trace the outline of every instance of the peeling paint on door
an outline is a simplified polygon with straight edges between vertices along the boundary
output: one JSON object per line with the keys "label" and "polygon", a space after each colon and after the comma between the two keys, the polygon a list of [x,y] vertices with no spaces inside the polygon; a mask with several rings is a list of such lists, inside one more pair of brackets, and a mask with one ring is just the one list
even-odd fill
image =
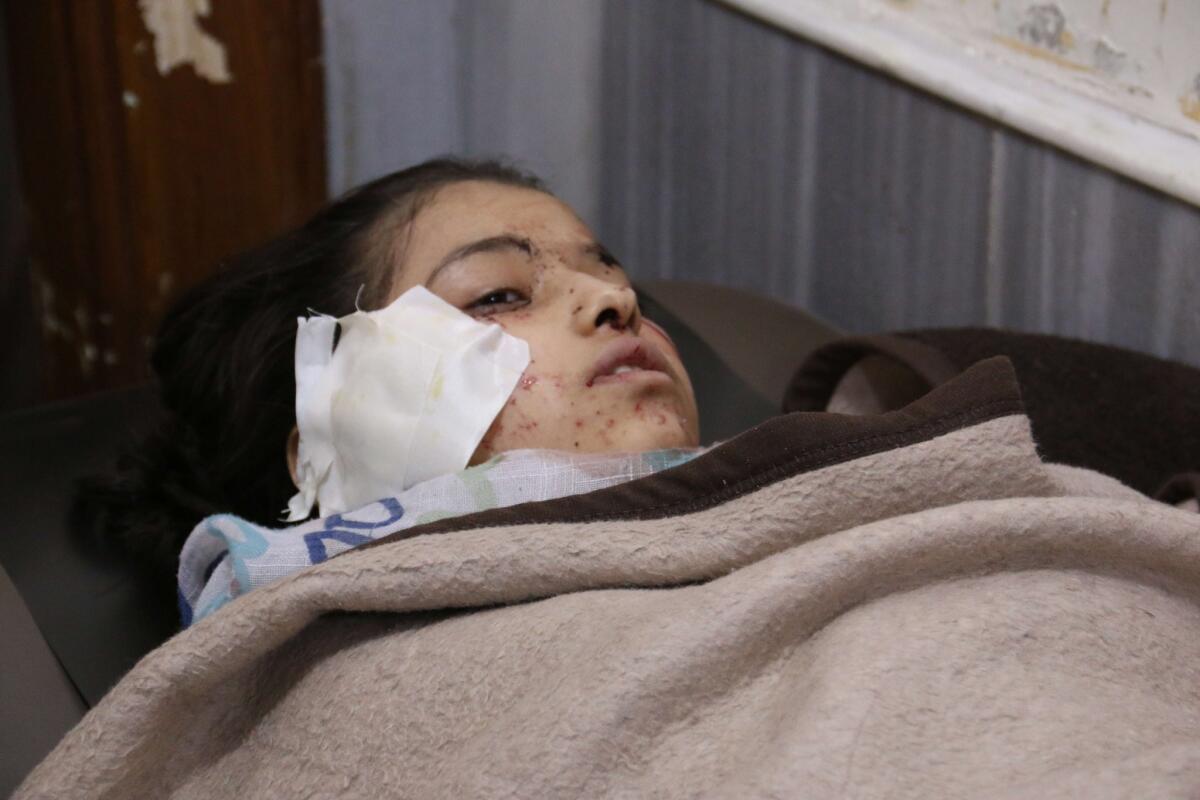
{"label": "peeling paint on door", "polygon": [[199,18],[208,16],[211,12],[210,0],[139,0],[139,6],[144,24],[152,35],[158,73],[165,75],[178,66],[190,64],[198,76],[214,83],[227,83],[233,80],[228,67],[226,49],[218,40],[201,28]]}
{"label": "peeling paint on door", "polygon": [[32,276],[37,288],[38,309],[43,333],[48,338],[59,336],[66,340],[73,339],[73,334],[69,327],[64,324],[57,314],[56,307],[56,299],[57,293],[53,284],[34,266],[32,270]]}

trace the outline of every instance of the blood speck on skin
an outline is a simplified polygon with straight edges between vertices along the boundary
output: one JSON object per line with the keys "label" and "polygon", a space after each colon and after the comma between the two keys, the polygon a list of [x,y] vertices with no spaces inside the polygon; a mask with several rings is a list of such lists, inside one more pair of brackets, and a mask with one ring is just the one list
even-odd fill
{"label": "blood speck on skin", "polygon": [[579,419],[575,420],[575,427],[578,428],[582,428],[583,426],[583,421],[582,419]]}
{"label": "blood speck on skin", "polygon": [[495,438],[503,431],[502,427],[499,423],[495,423],[486,433],[480,444],[480,449],[484,450],[491,451]]}
{"label": "blood speck on skin", "polygon": [[665,415],[660,413],[656,415],[656,420],[658,424],[663,425],[667,422]]}
{"label": "blood speck on skin", "polygon": [[586,387],[591,388],[594,386],[594,379],[590,379],[585,382]]}
{"label": "blood speck on skin", "polygon": [[635,413],[637,413],[642,411],[642,402],[638,401],[635,405],[634,409]]}

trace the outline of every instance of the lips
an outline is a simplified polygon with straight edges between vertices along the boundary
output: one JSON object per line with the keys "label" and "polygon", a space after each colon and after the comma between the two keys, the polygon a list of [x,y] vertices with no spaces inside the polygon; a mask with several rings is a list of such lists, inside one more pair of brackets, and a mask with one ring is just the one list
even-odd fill
{"label": "lips", "polygon": [[637,377],[637,373],[661,373],[669,377],[668,363],[660,350],[653,344],[637,337],[627,336],[615,340],[604,349],[592,369],[587,382],[589,386],[596,382],[606,382],[625,379],[625,376]]}

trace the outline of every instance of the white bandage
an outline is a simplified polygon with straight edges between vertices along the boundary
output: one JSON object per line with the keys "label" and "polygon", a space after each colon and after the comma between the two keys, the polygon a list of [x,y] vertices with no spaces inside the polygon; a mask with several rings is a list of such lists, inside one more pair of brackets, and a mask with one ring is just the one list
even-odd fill
{"label": "white bandage", "polygon": [[[528,343],[504,332],[498,325],[480,323],[418,285],[380,311],[354,313],[339,319],[325,316],[299,318],[295,356],[297,425],[300,433],[297,466],[298,493],[288,502],[288,521],[306,520],[315,502],[322,516],[346,511],[395,494],[421,481],[465,468],[484,435],[512,393],[530,360]],[[339,325],[342,330],[334,349],[334,337]]]}

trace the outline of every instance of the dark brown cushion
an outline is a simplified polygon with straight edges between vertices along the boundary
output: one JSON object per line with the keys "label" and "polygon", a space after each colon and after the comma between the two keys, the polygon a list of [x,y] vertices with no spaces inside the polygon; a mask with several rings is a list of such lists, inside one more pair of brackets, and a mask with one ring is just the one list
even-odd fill
{"label": "dark brown cushion", "polygon": [[[1014,366],[1039,450],[1048,461],[1089,468],[1105,473],[1153,497],[1177,474],[1200,471],[1200,369],[1121,348],[1048,335],[979,328],[914,330],[889,335],[842,338],[816,350],[792,378],[785,399],[785,411],[824,410],[836,403],[836,390],[869,387],[876,397],[890,392],[901,405],[907,396],[935,386],[974,363],[996,355],[1008,356]],[[875,368],[854,376],[851,369],[871,358]]]}

